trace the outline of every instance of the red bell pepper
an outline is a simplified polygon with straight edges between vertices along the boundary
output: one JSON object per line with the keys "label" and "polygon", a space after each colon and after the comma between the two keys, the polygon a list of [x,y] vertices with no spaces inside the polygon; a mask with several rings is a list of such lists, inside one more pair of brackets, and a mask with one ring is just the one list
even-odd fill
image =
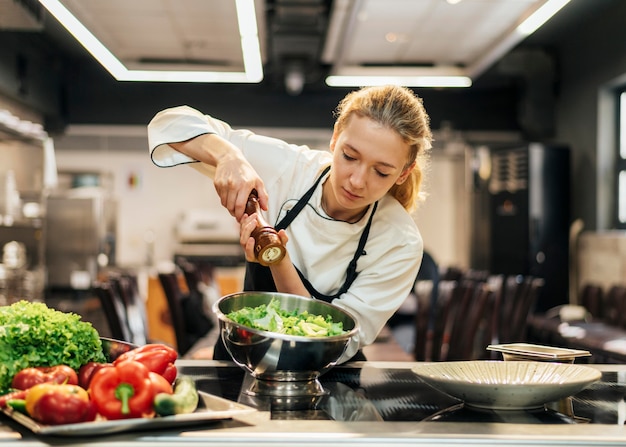
{"label": "red bell pepper", "polygon": [[89,393],[96,407],[99,414],[107,419],[122,419],[129,418],[150,417],[154,415],[153,402],[156,392],[156,388],[150,378],[150,371],[146,366],[139,362],[131,360],[116,362],[113,366],[103,367],[94,373],[89,386]]}
{"label": "red bell pepper", "polygon": [[78,385],[78,375],[72,368],[66,365],[58,365],[50,367],[32,367],[26,368],[20,371],[13,377],[12,384],[12,388],[20,390],[26,390],[38,384],[50,382],[52,383]]}
{"label": "red bell pepper", "polygon": [[35,385],[27,391],[25,399],[25,405],[28,415],[34,419],[45,424],[67,424],[85,422],[94,420],[96,416],[96,409],[86,390],[77,385],[61,384],[48,382]]}
{"label": "red bell pepper", "polygon": [[161,375],[170,383],[173,383],[177,375],[177,369],[175,364],[178,354],[176,350],[163,344],[148,344],[134,349],[123,354],[112,363],[116,364],[128,360],[133,360],[142,363],[151,371]]}
{"label": "red bell pepper", "polygon": [[149,374],[150,379],[152,382],[155,389],[155,394],[162,393],[173,394],[174,388],[172,384],[170,383],[161,375],[151,371]]}

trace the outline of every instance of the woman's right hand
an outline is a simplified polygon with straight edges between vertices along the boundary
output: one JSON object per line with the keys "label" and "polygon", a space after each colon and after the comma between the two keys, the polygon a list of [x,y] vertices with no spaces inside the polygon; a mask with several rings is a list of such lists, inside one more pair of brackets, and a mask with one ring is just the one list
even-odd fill
{"label": "woman's right hand", "polygon": [[237,152],[221,157],[217,162],[214,180],[214,185],[223,206],[239,221],[243,218],[250,193],[254,188],[257,191],[259,206],[266,211],[268,198],[263,182],[254,169],[237,149]]}
{"label": "woman's right hand", "polygon": [[215,167],[215,174],[213,180],[214,186],[222,204],[239,223],[244,214],[248,198],[252,190],[256,189],[258,196],[259,205],[263,210],[267,210],[268,196],[263,182],[252,166],[245,158],[239,148],[217,134],[203,134],[183,142],[170,143],[170,146],[194,159]]}

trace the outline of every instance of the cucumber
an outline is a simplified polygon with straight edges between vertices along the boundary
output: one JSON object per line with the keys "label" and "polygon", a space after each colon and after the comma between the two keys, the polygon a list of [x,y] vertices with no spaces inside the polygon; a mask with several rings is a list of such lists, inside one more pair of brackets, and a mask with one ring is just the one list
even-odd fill
{"label": "cucumber", "polygon": [[17,411],[26,415],[28,415],[28,413],[26,409],[26,403],[25,399],[9,399],[6,403],[7,407],[9,407],[16,411]]}
{"label": "cucumber", "polygon": [[154,403],[154,408],[156,413],[161,416],[167,416],[179,414],[191,413],[195,411],[199,402],[199,396],[194,379],[188,376],[178,376],[174,383],[174,394],[163,393],[159,393],[155,396]]}

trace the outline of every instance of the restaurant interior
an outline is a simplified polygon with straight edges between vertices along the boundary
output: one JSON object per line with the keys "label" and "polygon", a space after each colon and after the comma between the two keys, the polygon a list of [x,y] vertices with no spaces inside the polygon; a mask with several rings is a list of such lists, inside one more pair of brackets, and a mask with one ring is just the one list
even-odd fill
{"label": "restaurant interior", "polygon": [[[358,37],[378,33],[397,12],[374,21],[375,3],[363,5],[358,25],[347,20],[357,7],[346,2],[273,2],[257,4],[257,14],[265,16],[259,25],[266,76],[260,83],[131,82],[115,80],[40,3],[16,2],[0,34],[4,50],[2,94],[5,118],[3,126],[3,212],[17,214],[21,223],[5,217],[0,233],[2,245],[16,241],[26,252],[28,263],[19,280],[9,280],[10,266],[5,265],[5,301],[20,293],[103,316],[94,293],[95,284],[119,273],[139,276],[137,290],[147,307],[146,323],[152,337],[174,343],[173,329],[160,315],[168,310],[157,274],[174,269],[182,280],[181,261],[195,264],[206,288],[219,297],[242,289],[243,260],[235,224],[203,177],[190,175],[183,169],[157,169],[147,155],[146,124],[162,108],[185,103],[222,117],[232,124],[319,149],[327,148],[332,124],[332,109],[350,87],[328,87],[322,76],[350,63],[329,58],[333,29],[349,23],[354,37],[343,42],[343,58],[363,66],[388,57],[381,65],[409,66],[400,59],[434,57],[428,50],[399,47],[396,56],[386,56],[384,45],[365,57]],[[592,316],[613,322],[618,320],[622,283],[624,271],[617,191],[619,161],[615,159],[619,136],[615,109],[606,111],[611,103],[618,104],[621,81],[619,26],[611,27],[610,17],[620,17],[621,2],[589,2],[573,0],[531,35],[513,42],[486,66],[467,88],[415,87],[428,109],[435,138],[425,190],[428,197],[414,215],[428,251],[444,279],[478,276],[503,282],[540,277],[545,283],[526,306],[529,314],[559,311],[563,305],[585,305]],[[288,89],[289,54],[305,59],[311,68],[298,93]],[[465,59],[451,33],[439,45],[449,53],[430,63],[439,66],[455,57]],[[120,13],[111,8],[99,26],[113,30]],[[401,358],[415,358],[414,340],[402,340]],[[180,197],[167,186],[174,183],[201,194]],[[436,20],[459,20],[446,7],[435,14]],[[120,25],[117,39],[141,39]],[[154,10],[181,21],[190,13]],[[155,50],[140,43],[134,51],[152,55]],[[317,45],[302,41],[316,29]],[[392,332],[383,331],[381,340],[397,341]],[[109,325],[104,319],[97,324],[105,334]],[[406,22],[397,23],[407,41]],[[427,14],[418,7],[413,22]],[[459,14],[486,12],[476,8]],[[233,20],[230,10],[223,20]],[[14,206],[10,194],[18,195]]]}
{"label": "restaurant interior", "polygon": [[[603,424],[624,427],[623,400],[612,401],[609,417],[595,403],[612,390],[624,398],[624,370],[605,369],[626,362],[626,4],[623,0],[481,0],[328,0],[154,1],[0,0],[0,306],[22,300],[42,302],[91,322],[101,336],[141,345],[160,342],[176,348],[188,374],[200,374],[193,361],[210,361],[221,326],[213,306],[220,298],[243,291],[245,264],[237,223],[222,206],[210,180],[186,167],[158,168],[150,159],[146,126],[161,109],[186,104],[241,128],[319,150],[328,150],[336,105],[345,94],[368,82],[407,84],[423,99],[435,138],[424,184],[425,199],[412,215],[424,240],[425,255],[412,291],[372,344],[362,348],[368,362],[392,362],[384,392],[359,368],[326,372],[324,385],[338,400],[346,383],[358,382],[356,420],[370,421],[369,404],[383,421],[445,420],[462,424],[447,435],[428,429],[426,438],[385,428],[383,439],[378,425],[358,427],[365,440],[425,442],[444,436],[467,440],[467,416],[462,409],[439,413],[456,403],[430,394],[405,365],[502,359],[506,345],[548,346],[584,352],[574,363],[597,366],[606,376],[594,392],[538,418],[549,424],[593,422],[576,434],[582,445],[592,445]],[[235,391],[249,377],[237,366],[220,367],[210,364],[203,391],[255,407]],[[299,412],[291,428],[279,427],[276,432],[309,433],[302,419],[349,420],[326,400],[322,410]],[[268,445],[276,440],[231,422],[219,422],[234,435],[198,434],[198,440],[233,443],[254,435]],[[69,11],[108,53],[103,57],[60,18]],[[536,29],[524,34],[516,27],[544,6],[555,9]],[[503,434],[511,445],[532,443],[521,428]],[[251,36],[258,40],[259,60],[247,58],[244,42]],[[243,4],[253,5],[253,22],[241,21]],[[486,425],[473,435],[498,443]],[[608,432],[607,444],[623,442],[624,432]],[[420,388],[399,405],[404,385]],[[292,419],[279,404],[271,419]],[[388,413],[381,409],[383,399],[396,400]],[[361,77],[343,85],[342,75]]]}

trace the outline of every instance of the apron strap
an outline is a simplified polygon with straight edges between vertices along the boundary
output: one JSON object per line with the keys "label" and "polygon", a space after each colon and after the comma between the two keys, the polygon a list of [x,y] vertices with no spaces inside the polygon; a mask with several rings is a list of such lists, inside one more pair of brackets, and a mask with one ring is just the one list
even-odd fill
{"label": "apron strap", "polygon": [[379,202],[375,202],[372,212],[368,220],[368,222],[361,235],[357,249],[353,257],[348,266],[346,274],[346,279],[344,283],[337,293],[333,295],[326,295],[318,292],[308,280],[304,276],[296,266],[296,269],[306,289],[316,298],[330,303],[333,299],[337,298],[347,291],[359,274],[356,270],[359,257],[366,253],[364,249],[367,241],[372,221]]}
{"label": "apron strap", "polygon": [[[371,214],[359,240],[359,243],[354,255],[348,266],[346,273],[346,280],[339,290],[335,295],[326,295],[319,292],[301,272],[298,268],[294,266],[304,285],[308,292],[315,298],[330,303],[331,301],[347,291],[359,274],[356,270],[358,260],[361,255],[365,254],[365,247],[369,234],[374,215],[379,202],[375,202]],[[252,263],[246,262],[246,273],[244,283],[244,290],[249,291],[257,290],[276,291],[276,287],[270,272],[269,267],[263,266],[257,263]],[[307,204],[321,180],[331,168],[327,166],[314,183],[275,227],[277,231],[288,227]]]}
{"label": "apron strap", "polygon": [[274,228],[278,231],[281,229],[286,229],[292,222],[307,204],[324,175],[330,170],[330,166],[327,166],[314,183],[311,188],[309,188],[292,209],[288,211],[284,217]]}
{"label": "apron strap", "polygon": [[[276,287],[269,268],[258,263],[252,262],[246,262],[246,271],[244,279],[244,291],[256,291],[260,290],[267,291],[276,291]],[[281,229],[286,229],[307,204],[322,179],[330,169],[329,164],[318,177],[312,187],[307,190],[292,209],[288,211],[281,221],[274,227],[278,231]]]}

